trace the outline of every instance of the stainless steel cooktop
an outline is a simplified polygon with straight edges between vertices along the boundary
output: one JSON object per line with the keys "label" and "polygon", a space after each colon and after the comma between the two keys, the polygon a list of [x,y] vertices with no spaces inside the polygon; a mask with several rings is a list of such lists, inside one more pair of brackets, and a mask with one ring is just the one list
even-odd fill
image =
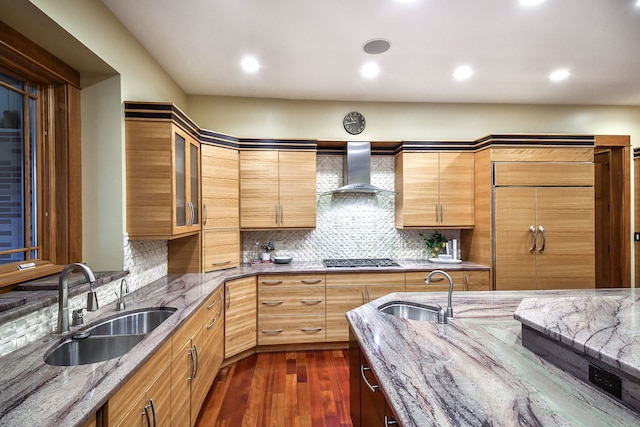
{"label": "stainless steel cooktop", "polygon": [[323,259],[323,265],[327,268],[368,268],[391,267],[399,267],[401,266],[391,259],[387,258],[352,258],[346,259]]}

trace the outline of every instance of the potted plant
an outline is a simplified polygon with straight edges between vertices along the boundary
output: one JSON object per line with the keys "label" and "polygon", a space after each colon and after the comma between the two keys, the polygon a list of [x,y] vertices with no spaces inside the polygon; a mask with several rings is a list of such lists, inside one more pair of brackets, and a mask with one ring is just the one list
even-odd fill
{"label": "potted plant", "polygon": [[262,261],[266,261],[270,260],[271,256],[271,254],[270,256],[271,251],[275,250],[275,246],[271,241],[267,241],[262,244],[261,247],[263,251],[262,256]]}
{"label": "potted plant", "polygon": [[432,235],[428,237],[421,233],[419,234],[422,238],[425,244],[429,258],[436,258],[446,248],[447,240],[437,229]]}

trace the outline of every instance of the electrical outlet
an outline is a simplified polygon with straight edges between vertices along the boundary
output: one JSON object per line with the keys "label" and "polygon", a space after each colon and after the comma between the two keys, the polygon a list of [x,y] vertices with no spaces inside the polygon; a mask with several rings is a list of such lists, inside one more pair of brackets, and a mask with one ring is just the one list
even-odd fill
{"label": "electrical outlet", "polygon": [[596,386],[617,398],[620,399],[622,394],[621,378],[603,369],[592,364],[589,364],[589,381]]}

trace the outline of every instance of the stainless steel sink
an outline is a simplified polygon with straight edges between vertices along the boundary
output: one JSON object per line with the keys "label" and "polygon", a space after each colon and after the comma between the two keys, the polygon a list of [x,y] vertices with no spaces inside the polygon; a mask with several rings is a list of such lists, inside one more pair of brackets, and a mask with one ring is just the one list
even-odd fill
{"label": "stainless steel sink", "polygon": [[400,301],[392,301],[384,304],[379,307],[378,310],[383,313],[406,319],[422,321],[433,321],[441,323],[444,323],[444,310],[438,305],[431,305]]}
{"label": "stainless steel sink", "polygon": [[176,308],[166,307],[159,308],[149,308],[123,313],[94,325],[76,333],[53,348],[44,356],[44,362],[50,365],[61,366],[74,366],[100,362],[122,356],[130,350],[149,333],[175,312]]}
{"label": "stainless steel sink", "polygon": [[72,338],[67,339],[50,351],[44,358],[46,364],[58,366],[72,366],[81,365],[99,362],[118,357],[125,354],[144,338],[144,335],[120,335],[118,336],[89,336],[85,338],[76,339]]}
{"label": "stainless steel sink", "polygon": [[101,335],[121,335],[144,334],[149,333],[175,312],[176,308],[166,307],[160,308],[148,308],[124,313],[112,318],[103,321],[86,329],[92,336]]}

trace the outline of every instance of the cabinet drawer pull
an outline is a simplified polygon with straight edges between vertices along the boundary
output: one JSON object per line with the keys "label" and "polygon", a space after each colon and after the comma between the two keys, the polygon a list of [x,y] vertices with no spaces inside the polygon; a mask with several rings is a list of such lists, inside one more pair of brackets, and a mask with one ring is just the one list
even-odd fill
{"label": "cabinet drawer pull", "polygon": [[261,283],[265,285],[271,286],[273,285],[277,285],[283,283],[283,280],[263,280]]}
{"label": "cabinet drawer pull", "polygon": [[369,371],[372,369],[369,367],[367,367],[363,365],[360,366],[361,375],[366,384],[369,388],[374,393],[379,391],[379,385],[372,385],[366,377],[365,372],[365,371]]}
{"label": "cabinet drawer pull", "polygon": [[309,305],[313,305],[317,304],[322,303],[322,300],[301,300],[301,303]]}
{"label": "cabinet drawer pull", "polygon": [[215,299],[211,304],[207,306],[207,309],[210,309],[216,305],[217,301],[217,299]]}
{"label": "cabinet drawer pull", "polygon": [[[439,277],[433,277],[430,279],[430,283],[443,281],[445,278],[441,276]],[[427,279],[425,276],[425,284]]]}
{"label": "cabinet drawer pull", "polygon": [[229,285],[226,285],[227,300],[226,309],[229,309],[231,302],[231,294]]}
{"label": "cabinet drawer pull", "polygon": [[262,333],[269,334],[277,334],[283,332],[283,329],[270,329],[272,330],[267,329],[265,330],[261,330]]}
{"label": "cabinet drawer pull", "polygon": [[385,425],[385,427],[388,427],[394,425],[398,425],[398,423],[395,419],[391,418],[386,415],[385,415],[384,419]]}
{"label": "cabinet drawer pull", "polygon": [[262,303],[263,305],[272,306],[276,306],[284,303],[282,302],[284,301],[263,301]]}
{"label": "cabinet drawer pull", "polygon": [[323,281],[321,280],[323,279],[302,279],[301,282],[305,284],[317,284]]}
{"label": "cabinet drawer pull", "polygon": [[322,328],[318,327],[305,327],[301,328],[301,331],[306,332],[317,332],[322,330]]}
{"label": "cabinet drawer pull", "polygon": [[213,318],[212,322],[208,325],[207,326],[206,328],[209,329],[217,322],[218,317],[217,316]]}
{"label": "cabinet drawer pull", "polygon": [[145,405],[143,409],[142,415],[144,415],[146,419],[147,423],[147,427],[152,427],[151,421],[151,417],[149,411],[149,405]]}
{"label": "cabinet drawer pull", "polygon": [[149,404],[152,410],[153,422],[153,426],[156,427],[157,423],[155,406],[152,398],[149,400]]}
{"label": "cabinet drawer pull", "polygon": [[216,262],[212,262],[212,264],[213,266],[217,266],[229,264],[233,261],[229,260],[224,260],[226,261]]}

